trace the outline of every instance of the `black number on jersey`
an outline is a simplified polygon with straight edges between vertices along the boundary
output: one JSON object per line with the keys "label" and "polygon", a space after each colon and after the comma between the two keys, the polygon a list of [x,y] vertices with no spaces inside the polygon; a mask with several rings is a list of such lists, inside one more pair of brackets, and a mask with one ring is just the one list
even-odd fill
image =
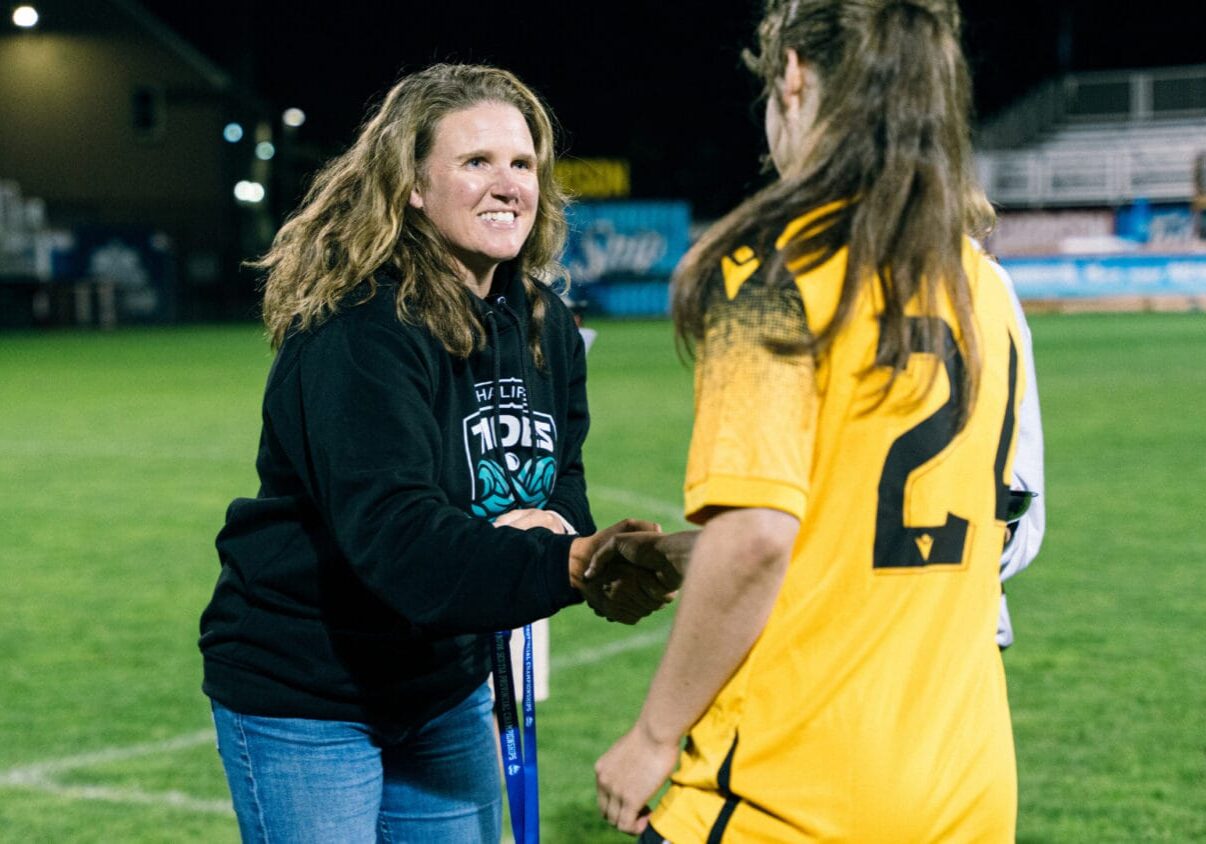
{"label": "black number on jersey", "polygon": [[[940,329],[943,347],[951,351],[943,360],[950,389],[947,401],[931,415],[896,439],[888,452],[878,487],[878,504],[873,562],[874,568],[901,568],[960,564],[964,557],[968,526],[968,520],[949,512],[941,525],[912,525],[905,522],[905,489],[910,474],[938,456],[952,441],[956,433],[955,423],[965,363],[948,324],[941,322]],[[1008,509],[1009,485],[1003,478],[1005,466],[1016,423],[1014,408],[1017,385],[1018,352],[1011,337],[1009,369],[1009,392],[994,469],[996,477],[996,518],[1003,521]],[[909,321],[919,327],[921,318],[911,317]],[[920,332],[914,331],[911,335],[916,339]]]}

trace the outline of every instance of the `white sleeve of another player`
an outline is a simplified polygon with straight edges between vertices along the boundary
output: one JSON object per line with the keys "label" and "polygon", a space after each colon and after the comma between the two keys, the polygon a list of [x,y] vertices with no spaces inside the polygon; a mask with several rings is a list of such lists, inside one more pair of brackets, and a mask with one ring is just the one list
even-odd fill
{"label": "white sleeve of another player", "polygon": [[[1009,293],[1021,332],[1022,345],[1021,356],[1025,367],[1026,381],[1019,417],[1018,439],[1013,469],[1012,488],[1038,492],[1027,512],[1015,526],[1010,540],[1003,552],[1000,575],[1003,582],[1027,567],[1038,554],[1045,531],[1045,493],[1043,456],[1044,448],[1039,398],[1030,331],[1011,279],[1006,271],[997,264],[993,265]],[[997,636],[998,644],[1004,647],[1012,643],[1013,633],[1007,605],[1003,594]]]}

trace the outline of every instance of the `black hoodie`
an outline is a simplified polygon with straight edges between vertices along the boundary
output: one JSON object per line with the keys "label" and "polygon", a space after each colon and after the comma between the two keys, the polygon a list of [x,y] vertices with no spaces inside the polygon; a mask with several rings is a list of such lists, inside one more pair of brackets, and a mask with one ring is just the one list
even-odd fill
{"label": "black hoodie", "polygon": [[257,468],[261,485],[257,498],[234,500],[216,542],[222,567],[212,601],[200,619],[206,694],[243,714],[363,721],[406,730],[452,707],[483,682],[488,672],[488,633],[534,621],[580,599],[568,583],[569,536],[493,527],[489,519],[512,508],[541,507],[558,512],[582,534],[595,531],[585,494],[581,450],[588,426],[584,348],[570,313],[554,293],[541,287],[546,309],[542,340],[546,368],[537,370],[526,341],[530,310],[520,281],[511,274],[497,279],[502,294],[479,304],[488,330],[488,347],[463,361],[448,354],[426,329],[401,322],[395,312],[396,282],[379,272],[377,293],[365,303],[346,307],[316,328],[287,336],[267,378]]}

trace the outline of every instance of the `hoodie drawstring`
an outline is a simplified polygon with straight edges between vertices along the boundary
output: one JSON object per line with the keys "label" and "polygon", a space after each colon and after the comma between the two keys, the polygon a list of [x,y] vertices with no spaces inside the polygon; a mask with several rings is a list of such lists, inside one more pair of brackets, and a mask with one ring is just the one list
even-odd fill
{"label": "hoodie drawstring", "polygon": [[[502,450],[501,397],[502,388],[501,377],[501,351],[495,308],[486,311],[486,321],[489,334],[493,361],[493,398],[491,410],[494,432],[492,453],[498,461],[509,489],[514,497],[517,506],[529,503],[520,493],[522,486],[516,482],[506,459],[506,453]],[[537,434],[531,399],[531,393],[528,385],[527,340],[521,319],[508,307],[505,296],[499,296],[495,303],[496,310],[506,315],[515,325],[519,335],[520,351],[520,382],[524,393],[521,403],[528,426],[530,441],[530,455],[534,465],[537,454]],[[517,445],[522,445],[522,425]]]}
{"label": "hoodie drawstring", "polygon": [[538,438],[534,414],[532,409],[531,392],[529,385],[527,358],[528,340],[523,324],[518,315],[509,308],[505,297],[498,297],[498,307],[515,325],[519,335],[520,359],[520,377],[524,392],[523,406],[529,430],[530,440],[530,454],[533,464],[537,458],[538,450]]}

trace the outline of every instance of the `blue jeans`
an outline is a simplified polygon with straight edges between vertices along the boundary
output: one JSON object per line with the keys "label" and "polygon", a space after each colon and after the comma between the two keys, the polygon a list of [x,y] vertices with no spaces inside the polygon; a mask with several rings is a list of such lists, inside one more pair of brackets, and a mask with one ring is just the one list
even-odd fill
{"label": "blue jeans", "polygon": [[442,844],[449,842],[498,842],[501,835],[501,797],[498,759],[491,719],[491,692],[485,684],[457,706],[395,741],[387,742],[369,725],[353,722],[240,715],[213,701],[213,711],[218,743],[243,841],[265,844],[403,842]]}

